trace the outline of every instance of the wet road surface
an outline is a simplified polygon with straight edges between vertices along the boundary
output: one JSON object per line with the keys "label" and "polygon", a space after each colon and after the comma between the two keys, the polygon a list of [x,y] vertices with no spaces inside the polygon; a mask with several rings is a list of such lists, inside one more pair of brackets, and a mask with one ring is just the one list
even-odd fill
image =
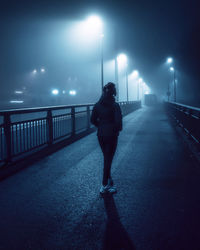
{"label": "wet road surface", "polygon": [[145,107],[128,115],[123,120],[123,130],[119,137],[118,148],[113,162],[112,175],[118,190],[117,194],[102,197],[98,194],[101,183],[103,158],[94,132],[88,136],[43,159],[30,167],[8,178],[0,183],[0,249],[35,249],[39,250],[54,249],[82,249],[86,250],[105,249],[171,250],[196,250],[200,249],[200,167],[192,159],[188,151],[170,123],[162,108],[150,108]]}

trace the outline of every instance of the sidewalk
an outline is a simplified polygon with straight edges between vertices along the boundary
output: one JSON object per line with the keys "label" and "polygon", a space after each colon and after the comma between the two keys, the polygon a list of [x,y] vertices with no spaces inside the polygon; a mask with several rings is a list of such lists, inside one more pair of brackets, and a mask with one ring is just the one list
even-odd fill
{"label": "sidewalk", "polygon": [[103,158],[94,133],[66,147],[24,170],[0,182],[0,249],[10,249],[65,250],[71,249],[90,250],[103,249],[174,250],[182,249],[193,250],[200,249],[200,214],[200,174],[198,166],[192,161],[187,150],[169,122],[166,115],[161,108],[149,108],[145,107],[128,115],[124,119],[123,131],[120,135],[117,151],[113,162],[112,175],[118,189],[118,193],[110,197],[103,198],[98,194],[101,182]]}

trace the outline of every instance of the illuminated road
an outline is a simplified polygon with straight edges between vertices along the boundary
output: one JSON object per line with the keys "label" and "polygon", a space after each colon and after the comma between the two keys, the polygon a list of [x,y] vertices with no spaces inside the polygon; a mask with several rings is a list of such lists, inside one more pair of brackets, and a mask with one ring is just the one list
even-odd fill
{"label": "illuminated road", "polygon": [[88,250],[103,249],[173,250],[187,250],[200,249],[200,232],[199,228],[200,220],[200,170],[190,157],[189,153],[171,125],[162,109],[146,108],[146,107],[127,115],[124,119],[124,128],[119,138],[119,143],[113,165],[113,177],[119,192],[112,197],[100,198],[99,189],[101,184],[102,164],[102,156],[94,133],[72,144],[34,164],[30,167],[8,178],[0,183],[0,212],[1,216],[0,231],[0,249],[60,249],[84,249]]}

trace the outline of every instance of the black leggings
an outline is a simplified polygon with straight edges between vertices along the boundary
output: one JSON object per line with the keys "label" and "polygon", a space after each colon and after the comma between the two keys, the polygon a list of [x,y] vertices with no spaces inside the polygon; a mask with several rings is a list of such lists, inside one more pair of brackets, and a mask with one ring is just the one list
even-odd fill
{"label": "black leggings", "polygon": [[108,181],[108,178],[111,178],[111,166],[114,155],[116,150],[118,138],[118,136],[98,136],[98,140],[101,147],[102,153],[103,151],[104,161],[103,177],[103,181],[102,183],[103,185],[107,185]]}

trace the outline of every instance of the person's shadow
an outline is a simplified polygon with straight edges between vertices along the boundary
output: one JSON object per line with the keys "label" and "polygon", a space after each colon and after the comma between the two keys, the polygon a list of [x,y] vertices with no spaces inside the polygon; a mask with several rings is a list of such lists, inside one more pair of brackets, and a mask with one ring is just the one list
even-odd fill
{"label": "person's shadow", "polygon": [[107,214],[107,220],[105,233],[103,245],[103,250],[134,250],[136,249],[133,244],[126,231],[121,223],[114,200],[113,196],[109,194],[107,194],[103,196],[105,209]]}

